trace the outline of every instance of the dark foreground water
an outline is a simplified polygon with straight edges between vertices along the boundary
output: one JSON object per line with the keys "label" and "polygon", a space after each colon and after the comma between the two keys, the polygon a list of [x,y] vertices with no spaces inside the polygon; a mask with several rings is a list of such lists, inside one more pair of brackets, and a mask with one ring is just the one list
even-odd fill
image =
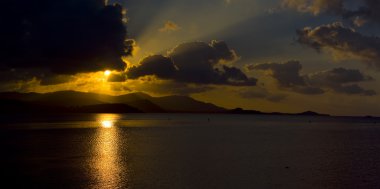
{"label": "dark foreground water", "polygon": [[145,188],[149,189],[170,188],[176,189],[245,188],[367,188],[380,188],[380,124],[374,119],[279,116],[163,114],[130,114],[126,115],[108,114],[88,114],[86,115],[48,115],[32,116],[20,115],[14,116],[4,115],[0,117],[0,166],[2,187],[9,183],[12,188],[126,188]]}

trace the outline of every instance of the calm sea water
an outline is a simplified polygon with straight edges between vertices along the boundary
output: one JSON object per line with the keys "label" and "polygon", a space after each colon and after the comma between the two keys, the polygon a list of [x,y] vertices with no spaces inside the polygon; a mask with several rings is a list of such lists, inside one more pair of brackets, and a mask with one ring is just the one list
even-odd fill
{"label": "calm sea water", "polygon": [[0,167],[2,185],[10,184],[11,188],[137,188],[155,189],[162,188],[184,189],[239,188],[380,188],[380,121],[371,119],[285,116],[225,115],[164,114],[80,114],[76,115],[0,115]]}

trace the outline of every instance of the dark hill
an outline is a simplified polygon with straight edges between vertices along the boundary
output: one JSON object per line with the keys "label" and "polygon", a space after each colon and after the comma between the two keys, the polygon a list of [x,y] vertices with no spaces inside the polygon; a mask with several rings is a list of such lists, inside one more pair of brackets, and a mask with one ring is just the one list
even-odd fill
{"label": "dark hill", "polygon": [[123,104],[101,104],[97,105],[92,105],[76,107],[71,107],[72,112],[85,113],[142,113],[142,111],[136,108]]}
{"label": "dark hill", "polygon": [[[0,101],[6,102],[7,101],[13,101],[12,103],[18,102],[24,104],[21,106],[31,106],[31,109],[39,107],[52,107],[56,108],[60,107],[64,108],[79,107],[84,107],[80,110],[86,111],[88,107],[101,111],[98,109],[103,108],[107,111],[113,112],[111,107],[109,107],[111,103],[118,111],[122,111],[120,106],[121,104],[125,105],[125,111],[129,112],[130,111],[135,112],[134,108],[142,112],[152,113],[167,112],[195,112],[202,113],[206,112],[210,113],[219,112],[225,112],[225,109],[209,103],[206,103],[192,99],[192,97],[180,96],[153,97],[143,93],[133,93],[119,96],[103,95],[105,94],[88,93],[72,91],[62,91],[58,92],[48,93],[43,94],[35,93],[18,93],[14,92],[0,93]],[[127,110],[127,106],[134,109]],[[115,104],[120,104],[116,108]],[[97,108],[93,106],[97,104]],[[104,104],[104,106],[98,106]],[[13,105],[17,107],[19,105]]]}

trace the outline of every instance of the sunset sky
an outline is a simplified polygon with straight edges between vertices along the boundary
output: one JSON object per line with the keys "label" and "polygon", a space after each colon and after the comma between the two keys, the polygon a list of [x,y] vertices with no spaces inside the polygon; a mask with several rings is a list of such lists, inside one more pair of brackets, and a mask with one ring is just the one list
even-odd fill
{"label": "sunset sky", "polygon": [[376,0],[112,0],[76,0],[56,1],[42,0],[36,1],[21,0],[3,3],[0,18],[3,28],[0,32],[0,91],[37,92],[44,93],[65,90],[73,90],[117,95],[135,92],[144,92],[154,96],[173,95],[188,95],[196,99],[228,108],[239,107],[269,112],[300,112],[309,110],[337,115],[380,115],[380,11],[380,1]]}

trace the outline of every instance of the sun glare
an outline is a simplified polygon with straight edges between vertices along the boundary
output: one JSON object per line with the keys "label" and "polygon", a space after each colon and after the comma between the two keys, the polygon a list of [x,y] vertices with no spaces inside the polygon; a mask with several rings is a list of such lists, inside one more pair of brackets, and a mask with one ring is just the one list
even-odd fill
{"label": "sun glare", "polygon": [[97,118],[98,125],[102,127],[103,128],[112,128],[117,126],[118,121],[120,118],[120,116],[116,114],[99,114]]}
{"label": "sun glare", "polygon": [[110,70],[106,70],[104,73],[105,76],[110,76],[111,75],[111,71]]}
{"label": "sun glare", "polygon": [[114,125],[112,121],[107,120],[103,120],[102,122],[101,120],[101,124],[103,128],[110,128],[114,126],[112,125]]}

